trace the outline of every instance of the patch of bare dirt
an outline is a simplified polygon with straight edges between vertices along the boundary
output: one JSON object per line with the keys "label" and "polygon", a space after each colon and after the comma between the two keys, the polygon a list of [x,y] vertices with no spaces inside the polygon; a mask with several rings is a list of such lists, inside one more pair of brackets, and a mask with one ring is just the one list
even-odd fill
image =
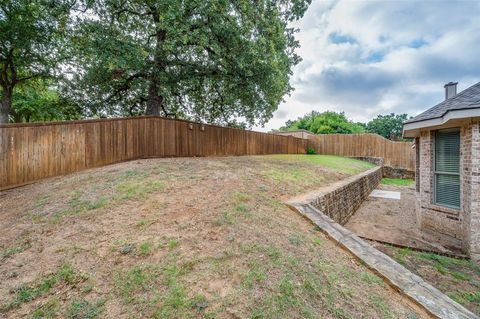
{"label": "patch of bare dirt", "polygon": [[389,191],[399,192],[401,196],[401,200],[375,197],[369,197],[361,206],[349,220],[345,226],[358,235],[365,238],[395,245],[436,252],[453,255],[460,254],[461,242],[452,238],[450,245],[441,246],[440,239],[431,232],[422,230],[416,216],[415,203],[414,185],[405,186],[387,185],[379,185],[378,189]]}
{"label": "patch of bare dirt", "polygon": [[0,225],[0,317],[136,318],[140,317],[171,318],[420,318],[426,315],[317,230],[310,223],[288,209],[282,201],[295,195],[346,177],[341,173],[306,163],[258,156],[251,157],[151,159],[118,164],[66,176],[48,179],[34,184],[0,193],[1,220]]}

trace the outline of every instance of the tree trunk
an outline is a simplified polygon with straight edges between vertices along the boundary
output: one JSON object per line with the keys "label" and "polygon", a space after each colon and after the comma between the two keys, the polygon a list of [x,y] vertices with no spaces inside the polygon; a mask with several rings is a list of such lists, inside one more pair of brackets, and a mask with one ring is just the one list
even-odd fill
{"label": "tree trunk", "polygon": [[155,115],[159,116],[160,114],[160,110],[162,109],[163,97],[158,94],[158,83],[156,79],[152,78],[150,81],[148,93],[147,105],[146,110],[146,115]]}
{"label": "tree trunk", "polygon": [[[156,31],[156,45],[153,64],[153,70],[150,76],[150,80],[148,92],[147,104],[146,111],[146,115],[160,115],[161,109],[165,113],[164,116],[169,116],[166,114],[165,107],[163,104],[163,96],[159,95],[159,90],[160,84],[157,75],[165,70],[165,65],[162,58],[162,43],[165,39],[166,35],[166,31],[161,29]],[[159,17],[156,12],[153,17],[155,24],[159,24]]]}
{"label": "tree trunk", "polygon": [[9,87],[3,87],[3,93],[0,106],[0,124],[7,123],[9,122],[9,116],[11,108],[13,92],[13,88]]}

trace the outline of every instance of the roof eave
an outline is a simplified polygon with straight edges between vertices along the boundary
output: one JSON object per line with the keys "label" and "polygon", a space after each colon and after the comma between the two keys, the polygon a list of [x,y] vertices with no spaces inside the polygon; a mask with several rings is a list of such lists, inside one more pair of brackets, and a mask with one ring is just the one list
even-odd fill
{"label": "roof eave", "polygon": [[454,110],[449,111],[440,117],[423,120],[414,122],[404,123],[403,128],[403,137],[407,138],[418,137],[420,133],[420,130],[425,128],[439,126],[443,125],[452,120],[461,119],[466,119],[474,117],[480,117],[480,107],[478,108],[473,108]]}

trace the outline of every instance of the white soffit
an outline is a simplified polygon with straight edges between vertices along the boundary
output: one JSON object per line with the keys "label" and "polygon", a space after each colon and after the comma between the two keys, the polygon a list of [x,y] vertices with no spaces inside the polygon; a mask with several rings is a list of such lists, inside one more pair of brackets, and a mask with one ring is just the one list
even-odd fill
{"label": "white soffit", "polygon": [[451,120],[460,119],[466,119],[476,117],[480,117],[480,108],[472,108],[474,109],[454,110],[450,111],[443,115],[442,117],[404,124],[403,127],[403,135],[410,137],[408,131],[418,130],[418,129],[442,125],[446,123]]}

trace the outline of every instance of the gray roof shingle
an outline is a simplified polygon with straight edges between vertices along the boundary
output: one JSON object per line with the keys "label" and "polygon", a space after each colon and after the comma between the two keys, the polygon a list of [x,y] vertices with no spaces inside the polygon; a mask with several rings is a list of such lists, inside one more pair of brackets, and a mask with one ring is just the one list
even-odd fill
{"label": "gray roof shingle", "polygon": [[432,119],[441,117],[450,111],[455,110],[471,109],[476,108],[480,108],[480,82],[472,86],[459,93],[455,96],[438,104],[424,112],[405,122],[405,123],[409,123]]}

